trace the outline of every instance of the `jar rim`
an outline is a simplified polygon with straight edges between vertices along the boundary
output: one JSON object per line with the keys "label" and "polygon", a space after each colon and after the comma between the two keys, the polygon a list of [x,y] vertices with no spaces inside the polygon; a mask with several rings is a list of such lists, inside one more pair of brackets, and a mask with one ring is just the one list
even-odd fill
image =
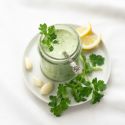
{"label": "jar rim", "polygon": [[[81,48],[80,43],[80,39],[77,32],[73,29],[75,28],[73,28],[68,24],[56,24],[53,26],[66,26],[71,29],[73,33],[75,33],[78,43],[76,48],[72,54],[68,56],[70,56],[72,58],[76,57],[74,56],[77,55],[77,50],[79,54]],[[48,58],[55,62],[56,61],[66,62],[69,60],[65,57],[63,58],[59,58],[53,57],[46,53],[42,48],[40,44],[40,41],[39,44],[39,50],[41,54],[46,56]],[[43,37],[43,36],[44,35],[40,36],[40,39],[44,38]],[[42,50],[42,51],[41,52],[41,50]]]}

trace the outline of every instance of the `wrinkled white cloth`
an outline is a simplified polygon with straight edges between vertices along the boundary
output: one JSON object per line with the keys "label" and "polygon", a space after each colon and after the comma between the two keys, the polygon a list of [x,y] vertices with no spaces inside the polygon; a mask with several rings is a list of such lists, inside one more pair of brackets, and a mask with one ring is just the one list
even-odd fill
{"label": "wrinkled white cloth", "polygon": [[[83,0],[0,0],[0,124],[3,125],[68,125],[108,125],[125,125],[125,1],[123,0]],[[94,105],[86,104],[71,108],[67,111],[59,118],[52,116],[47,105],[32,95],[26,88],[23,81],[22,74],[22,59],[24,50],[30,40],[38,31],[38,26],[40,22],[45,22],[49,24],[62,23],[87,24],[85,23],[91,22],[96,32],[101,32],[109,49],[109,53],[112,59],[112,68],[111,75],[106,92],[105,96],[102,101],[98,104]]]}

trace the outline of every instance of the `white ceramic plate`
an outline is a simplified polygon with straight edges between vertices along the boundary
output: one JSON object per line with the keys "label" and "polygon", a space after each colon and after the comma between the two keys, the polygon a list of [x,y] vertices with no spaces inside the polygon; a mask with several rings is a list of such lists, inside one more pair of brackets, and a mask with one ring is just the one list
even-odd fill
{"label": "white ceramic plate", "polygon": [[[50,81],[50,80],[45,77],[42,73],[40,69],[40,58],[41,58],[38,51],[38,47],[39,37],[40,37],[38,33],[29,43],[26,49],[25,50],[23,60],[23,74],[25,82],[26,85],[29,90],[37,97],[41,100],[47,103],[49,102],[49,95],[48,96],[44,96],[40,94],[40,88],[36,88],[38,87],[34,86],[33,81],[33,76],[35,76],[41,79],[43,80],[41,81],[48,82],[52,82],[54,85],[54,89],[52,93],[50,95],[52,95],[56,93],[57,89],[58,83]],[[104,42],[102,42],[99,46],[99,47],[91,51],[84,53],[87,55],[91,53],[94,53],[99,54],[105,57],[105,63],[102,67],[103,69],[104,70],[95,72],[90,76],[90,80],[91,79],[95,77],[99,78],[97,79],[101,79],[103,80],[107,83],[110,76],[111,66],[111,60],[110,60],[108,52],[106,46]],[[24,61],[25,57],[29,57],[33,65],[33,70],[30,72],[26,71],[25,68]],[[69,106],[74,106],[82,104],[88,102],[90,100],[90,96],[87,100],[88,101],[78,103],[76,102],[71,98],[71,105]],[[75,28],[78,26],[76,25],[70,25]]]}

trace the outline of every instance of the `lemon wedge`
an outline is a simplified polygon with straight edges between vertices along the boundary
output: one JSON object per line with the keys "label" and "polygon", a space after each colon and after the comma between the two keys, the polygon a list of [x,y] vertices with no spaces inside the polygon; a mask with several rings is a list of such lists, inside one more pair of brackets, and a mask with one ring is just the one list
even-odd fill
{"label": "lemon wedge", "polygon": [[88,50],[95,48],[97,45],[98,47],[98,45],[101,41],[101,34],[99,35],[97,35],[93,33],[89,35],[87,35],[81,38],[81,44],[83,49]]}
{"label": "lemon wedge", "polygon": [[87,27],[82,27],[84,26],[76,28],[77,33],[79,34],[80,38],[84,37],[84,36],[89,34],[92,33],[92,27],[90,23],[89,23]]}

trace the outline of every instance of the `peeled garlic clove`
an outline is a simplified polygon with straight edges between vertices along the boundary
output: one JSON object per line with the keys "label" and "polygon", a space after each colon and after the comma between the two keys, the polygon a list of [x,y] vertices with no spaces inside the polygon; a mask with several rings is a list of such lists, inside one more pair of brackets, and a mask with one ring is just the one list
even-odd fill
{"label": "peeled garlic clove", "polygon": [[47,83],[43,85],[40,91],[42,95],[46,95],[50,93],[53,89],[53,84],[51,83]]}
{"label": "peeled garlic clove", "polygon": [[35,86],[40,87],[41,87],[45,84],[42,82],[43,81],[38,78],[34,76],[33,78],[33,82]]}
{"label": "peeled garlic clove", "polygon": [[32,64],[31,60],[27,57],[25,59],[25,66],[26,70],[31,71],[32,69]]}

